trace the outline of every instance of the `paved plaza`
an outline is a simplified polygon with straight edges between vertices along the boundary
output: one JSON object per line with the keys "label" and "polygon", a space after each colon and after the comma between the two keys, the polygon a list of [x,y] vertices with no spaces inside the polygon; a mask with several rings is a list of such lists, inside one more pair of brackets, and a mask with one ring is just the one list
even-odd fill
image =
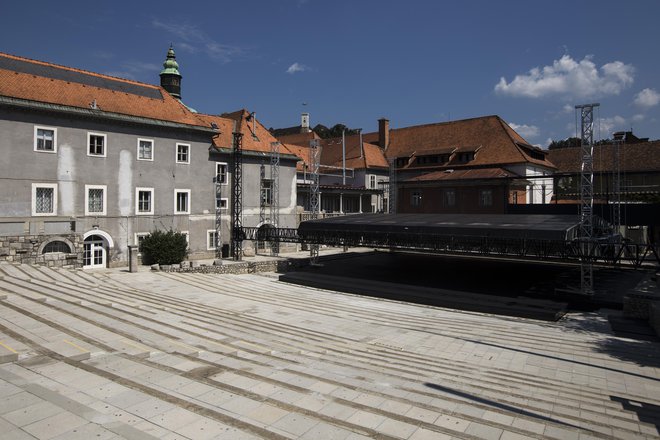
{"label": "paved plaza", "polygon": [[298,439],[529,439],[660,439],[660,343],[622,338],[612,334],[606,312],[570,313],[558,322],[544,322],[424,306],[284,284],[272,273],[237,275],[103,271],[89,272],[0,264],[0,437],[4,439]]}

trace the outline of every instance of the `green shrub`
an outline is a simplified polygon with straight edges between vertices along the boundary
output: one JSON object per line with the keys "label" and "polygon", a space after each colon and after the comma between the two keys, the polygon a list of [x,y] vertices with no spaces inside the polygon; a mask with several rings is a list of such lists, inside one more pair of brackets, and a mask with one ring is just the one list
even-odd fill
{"label": "green shrub", "polygon": [[166,265],[173,264],[178,264],[186,258],[188,254],[188,246],[186,238],[184,234],[170,230],[166,232],[157,230],[152,232],[144,238],[140,246],[140,251],[142,254],[142,262],[147,265],[156,264]]}

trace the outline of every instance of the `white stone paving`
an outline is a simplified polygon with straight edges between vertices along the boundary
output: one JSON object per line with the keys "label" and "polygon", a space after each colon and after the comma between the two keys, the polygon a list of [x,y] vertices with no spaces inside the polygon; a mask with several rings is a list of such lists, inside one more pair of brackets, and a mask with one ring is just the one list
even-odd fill
{"label": "white stone paving", "polygon": [[570,314],[557,324],[422,306],[283,284],[271,275],[222,275],[108,271],[82,272],[0,264],[0,356],[0,380],[0,430],[2,438],[73,439],[168,439],[291,439],[512,439],[535,438],[572,439],[660,439],[660,344],[617,337],[610,331],[605,312]]}

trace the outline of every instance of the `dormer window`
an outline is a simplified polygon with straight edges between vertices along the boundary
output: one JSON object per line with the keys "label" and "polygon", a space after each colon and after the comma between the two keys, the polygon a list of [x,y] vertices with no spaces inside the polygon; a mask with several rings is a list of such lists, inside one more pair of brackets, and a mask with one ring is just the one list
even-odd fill
{"label": "dormer window", "polygon": [[457,158],[458,162],[465,163],[474,160],[475,156],[475,152],[462,152],[458,153]]}

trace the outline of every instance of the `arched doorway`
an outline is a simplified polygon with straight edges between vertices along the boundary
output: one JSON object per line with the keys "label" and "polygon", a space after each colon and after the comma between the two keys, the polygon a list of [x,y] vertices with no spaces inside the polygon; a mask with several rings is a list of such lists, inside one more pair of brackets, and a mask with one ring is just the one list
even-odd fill
{"label": "arched doorway", "polygon": [[102,236],[98,235],[91,235],[84,239],[83,262],[83,268],[105,268],[107,263],[107,254],[106,243]]}

